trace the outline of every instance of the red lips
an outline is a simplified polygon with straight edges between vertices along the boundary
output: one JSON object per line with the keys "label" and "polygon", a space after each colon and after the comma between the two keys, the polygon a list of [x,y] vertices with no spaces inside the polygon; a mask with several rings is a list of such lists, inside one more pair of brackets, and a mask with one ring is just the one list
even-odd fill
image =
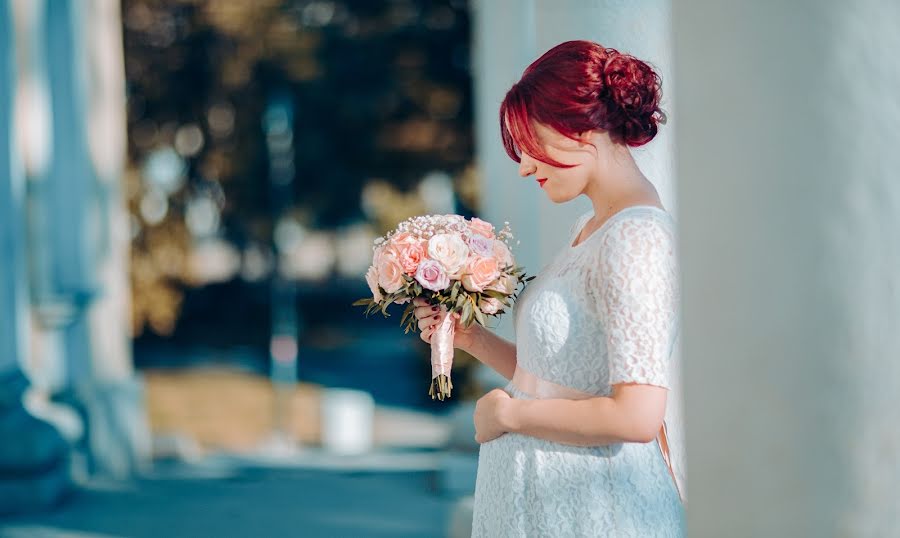
{"label": "red lips", "polygon": [[544,184],[547,180],[547,178],[538,178],[537,181],[542,188]]}

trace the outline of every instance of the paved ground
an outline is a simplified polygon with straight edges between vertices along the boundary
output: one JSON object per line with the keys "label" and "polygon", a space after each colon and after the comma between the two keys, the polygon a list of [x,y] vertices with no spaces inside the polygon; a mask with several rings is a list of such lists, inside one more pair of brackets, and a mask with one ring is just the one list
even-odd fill
{"label": "paved ground", "polygon": [[445,536],[453,500],[435,490],[435,453],[425,453],[388,455],[361,465],[335,466],[325,458],[307,458],[314,465],[274,467],[224,460],[212,465],[161,467],[151,476],[132,483],[96,483],[72,496],[58,509],[49,513],[22,515],[0,521],[0,538],[37,537],[60,538],[163,537],[257,537],[280,536],[317,537],[426,537]]}

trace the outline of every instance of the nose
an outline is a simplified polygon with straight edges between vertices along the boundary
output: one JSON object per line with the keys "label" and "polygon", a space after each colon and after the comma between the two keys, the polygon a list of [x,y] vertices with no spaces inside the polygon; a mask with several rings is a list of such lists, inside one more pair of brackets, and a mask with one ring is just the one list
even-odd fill
{"label": "nose", "polygon": [[536,165],[534,159],[527,155],[527,154],[523,152],[520,154],[519,173],[521,177],[526,177],[536,173]]}

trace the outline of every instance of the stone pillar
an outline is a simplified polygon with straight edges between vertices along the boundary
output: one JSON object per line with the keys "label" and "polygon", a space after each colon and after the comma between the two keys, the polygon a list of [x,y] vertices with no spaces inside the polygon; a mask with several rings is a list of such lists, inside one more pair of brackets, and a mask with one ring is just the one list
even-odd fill
{"label": "stone pillar", "polygon": [[[534,182],[529,182],[519,177],[517,165],[505,154],[500,137],[498,113],[501,101],[512,84],[516,82],[527,65],[536,58],[535,0],[472,0],[472,55],[474,94],[474,120],[477,159],[481,181],[481,215],[500,228],[504,221],[509,221],[514,233],[522,242],[513,249],[517,259],[531,274],[535,273],[541,260],[547,260],[547,249],[542,243],[542,224],[549,224],[534,216],[539,214],[540,206],[552,204],[540,198],[542,194]],[[513,335],[509,316],[504,316],[498,331],[509,339]],[[552,227],[566,226],[558,223]]]}
{"label": "stone pillar", "polygon": [[151,442],[144,404],[144,380],[134,371],[131,348],[129,256],[131,226],[125,200],[123,171],[126,152],[126,116],[124,58],[120,0],[91,0],[85,2],[82,16],[86,79],[85,116],[90,162],[95,175],[96,190],[92,199],[98,210],[96,230],[87,227],[87,232],[97,234],[97,255],[94,262],[92,279],[100,290],[85,312],[86,332],[91,369],[91,383],[86,393],[92,425],[90,429],[90,448],[98,468],[107,474],[123,477],[144,469],[150,462]]}
{"label": "stone pillar", "polygon": [[766,2],[730,2],[687,0],[676,3],[673,14],[677,73],[678,165],[684,305],[684,343],[691,536],[890,536],[900,528],[897,487],[900,480],[900,220],[900,133],[900,66],[893,54],[900,49],[900,5],[891,0]]}
{"label": "stone pillar", "polygon": [[23,396],[29,384],[21,370],[21,364],[28,351],[28,303],[25,273],[24,230],[25,184],[13,133],[13,113],[15,105],[14,26],[9,3],[3,2],[0,6],[0,252],[4,261],[0,265],[0,441],[0,513],[8,513],[49,506],[58,501],[68,488],[68,446],[54,427],[30,415],[23,406]]}
{"label": "stone pillar", "polygon": [[56,401],[72,406],[82,418],[84,435],[75,440],[89,471],[97,471],[116,476],[126,476],[144,465],[149,455],[149,435],[143,408],[142,382],[134,374],[130,351],[127,254],[130,230],[121,186],[125,143],[124,71],[119,6],[115,0],[35,0],[16,3],[28,48],[22,71],[31,94],[22,129],[28,132],[31,117],[47,118],[47,125],[27,137],[25,150],[29,180],[29,227],[37,354],[32,357],[29,370],[39,387]]}

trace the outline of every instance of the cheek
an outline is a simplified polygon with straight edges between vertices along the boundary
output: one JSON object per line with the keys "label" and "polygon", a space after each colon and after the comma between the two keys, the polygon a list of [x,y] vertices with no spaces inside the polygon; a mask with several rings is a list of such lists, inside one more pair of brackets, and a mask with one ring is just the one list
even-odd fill
{"label": "cheek", "polygon": [[587,181],[587,176],[585,167],[581,166],[575,166],[577,167],[566,169],[559,169],[554,177],[558,178],[560,183],[568,189],[580,189]]}

